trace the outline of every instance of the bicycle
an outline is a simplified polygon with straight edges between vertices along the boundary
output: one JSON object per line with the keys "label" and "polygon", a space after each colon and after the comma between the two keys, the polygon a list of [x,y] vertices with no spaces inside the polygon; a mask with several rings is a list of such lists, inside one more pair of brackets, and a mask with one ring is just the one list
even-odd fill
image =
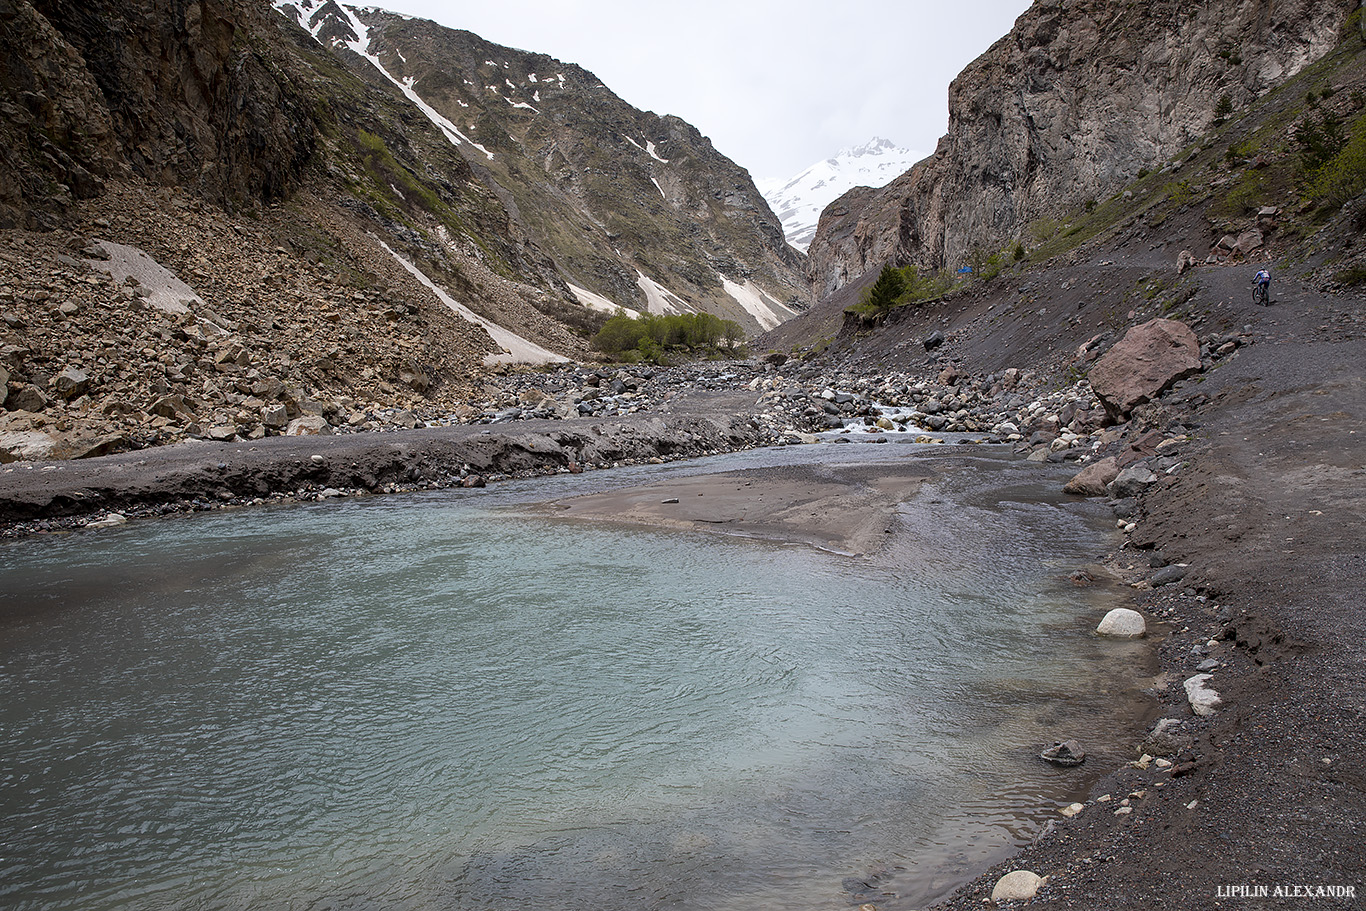
{"label": "bicycle", "polygon": [[1260,306],[1269,306],[1269,284],[1255,283],[1252,293],[1252,304]]}

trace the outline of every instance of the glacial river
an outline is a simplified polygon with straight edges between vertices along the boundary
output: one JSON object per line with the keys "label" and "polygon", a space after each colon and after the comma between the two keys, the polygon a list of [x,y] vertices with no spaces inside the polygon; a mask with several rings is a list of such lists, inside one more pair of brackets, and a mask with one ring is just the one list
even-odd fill
{"label": "glacial river", "polygon": [[[1098,641],[1091,632],[1107,604],[1066,577],[1108,547],[1105,519],[1085,504],[1067,503],[1049,469],[986,453],[960,456],[898,513],[886,547],[865,558],[723,536],[544,520],[527,507],[535,501],[688,472],[802,460],[922,459],[922,446],[816,445],[456,491],[205,514],[0,546],[0,905],[10,909],[294,909],[837,909],[876,899],[884,909],[918,908],[1025,841],[1121,756],[1116,741],[1133,727],[1133,689],[1145,663],[1143,646]],[[1078,770],[1057,770],[1036,758],[1041,747],[1058,738],[1079,737],[1098,759]]]}

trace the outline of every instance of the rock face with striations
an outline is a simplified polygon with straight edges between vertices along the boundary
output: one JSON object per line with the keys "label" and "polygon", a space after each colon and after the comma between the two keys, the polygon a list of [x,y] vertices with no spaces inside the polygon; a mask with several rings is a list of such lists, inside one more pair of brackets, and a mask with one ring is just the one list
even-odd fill
{"label": "rock face with striations", "polygon": [[936,267],[961,265],[973,252],[994,253],[1017,241],[1030,219],[1061,214],[1088,199],[1102,198],[1146,168],[1158,168],[1211,125],[1219,99],[1226,94],[1239,109],[1334,47],[1356,0],[1274,0],[1253,4],[1230,0],[1194,4],[1168,0],[1137,4],[1108,0],[1039,0],[1017,20],[1014,29],[969,66],[951,83],[949,128],[933,155],[881,190],[855,189],[826,208],[809,251],[809,273],[818,299],[889,263]]}
{"label": "rock face with striations", "polygon": [[268,30],[269,9],[236,0],[143,0],[139,10],[120,0],[6,0],[0,3],[0,85],[21,102],[0,109],[0,136],[7,140],[0,155],[0,226],[52,227],[72,200],[99,196],[108,177],[135,174],[157,183],[189,185],[215,203],[241,204],[252,199],[278,199],[296,186],[319,141],[319,124],[307,94],[289,80],[279,54],[262,41],[244,49],[247,36]]}

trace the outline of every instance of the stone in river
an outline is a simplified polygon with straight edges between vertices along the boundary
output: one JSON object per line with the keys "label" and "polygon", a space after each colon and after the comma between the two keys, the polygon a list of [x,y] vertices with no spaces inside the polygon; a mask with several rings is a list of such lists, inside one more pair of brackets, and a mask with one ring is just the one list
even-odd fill
{"label": "stone in river", "polygon": [[1065,485],[1063,489],[1065,493],[1084,496],[1101,496],[1106,494],[1107,486],[1117,478],[1119,471],[1116,458],[1112,456],[1099,460],[1088,465]]}
{"label": "stone in river", "polygon": [[1079,742],[1074,739],[1056,742],[1040,754],[1040,758],[1057,765],[1067,767],[1079,765],[1085,761],[1086,754]]}

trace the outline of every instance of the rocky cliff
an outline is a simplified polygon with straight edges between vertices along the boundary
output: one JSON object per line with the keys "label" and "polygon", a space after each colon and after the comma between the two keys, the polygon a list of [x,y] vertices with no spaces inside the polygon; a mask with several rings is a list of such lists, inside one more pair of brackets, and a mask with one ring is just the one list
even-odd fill
{"label": "rocky cliff", "polygon": [[978,254],[991,254],[1028,238],[1028,225],[1109,195],[1143,171],[1163,168],[1214,122],[1221,100],[1239,110],[1334,47],[1356,0],[1226,0],[1197,4],[1162,0],[1141,4],[1104,0],[1040,0],[1018,19],[1014,29],[966,69],[949,87],[950,123],[934,154],[880,191],[855,190],[826,208],[810,251],[809,273],[817,296],[826,296],[885,263],[957,267]]}
{"label": "rocky cliff", "polygon": [[134,8],[109,0],[5,0],[0,6],[0,85],[5,90],[0,122],[6,141],[0,155],[0,226],[53,226],[72,200],[101,194],[105,177],[137,176],[159,184],[183,186],[218,204],[278,199],[297,184],[318,143],[319,119],[308,99],[289,79],[288,62],[270,43],[248,42],[251,35],[273,30],[266,11],[255,4],[190,0],[147,0]]}

